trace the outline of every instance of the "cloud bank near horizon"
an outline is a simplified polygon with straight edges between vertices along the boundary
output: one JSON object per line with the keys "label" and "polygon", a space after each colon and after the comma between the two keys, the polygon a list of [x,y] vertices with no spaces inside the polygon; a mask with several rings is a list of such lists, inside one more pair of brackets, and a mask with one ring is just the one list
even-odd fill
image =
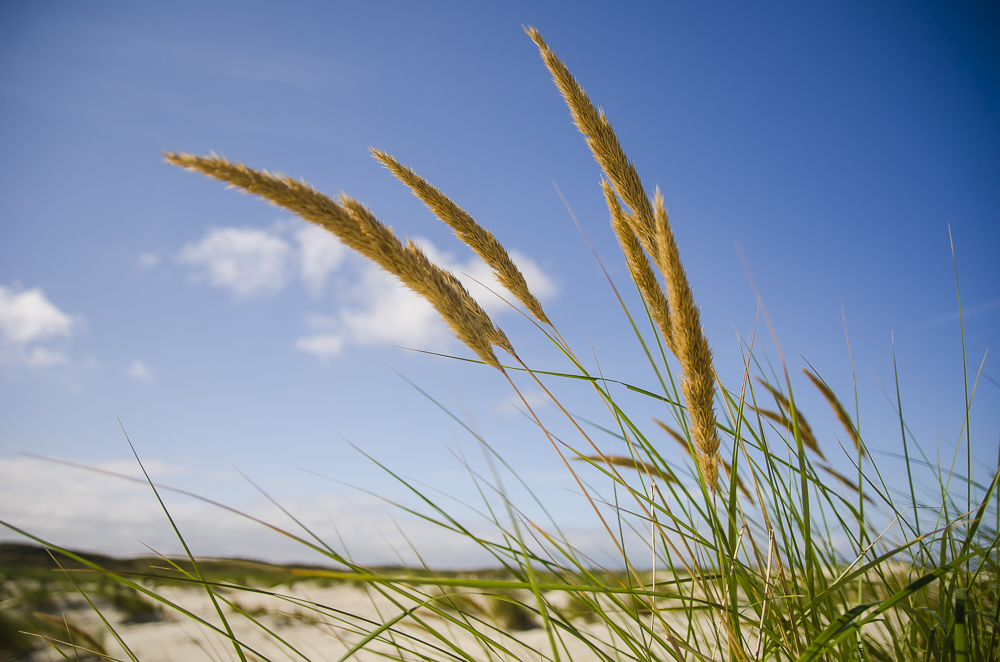
{"label": "cloud bank near horizon", "polygon": [[[119,556],[149,556],[152,550],[167,555],[180,555],[184,552],[159,504],[134,463],[123,461],[96,463],[93,470],[30,457],[0,458],[0,518],[52,545]],[[342,554],[345,550],[358,562],[374,565],[428,562],[439,568],[456,569],[497,566],[497,560],[470,537],[450,534],[437,525],[396,510],[387,510],[385,500],[361,493],[331,495],[319,492],[281,501],[283,507]],[[333,562],[246,517],[163,488],[159,481],[186,483],[194,478],[204,483],[210,479],[160,460],[144,460],[144,465],[157,484],[168,510],[196,556],[251,558],[271,562]],[[263,496],[226,504],[244,513],[308,539],[307,535]],[[612,558],[612,546],[601,529],[580,528],[567,531],[586,554],[601,561]],[[461,523],[482,539],[498,539],[502,535],[492,523],[470,516]],[[0,528],[0,541],[29,541],[14,530]]]}

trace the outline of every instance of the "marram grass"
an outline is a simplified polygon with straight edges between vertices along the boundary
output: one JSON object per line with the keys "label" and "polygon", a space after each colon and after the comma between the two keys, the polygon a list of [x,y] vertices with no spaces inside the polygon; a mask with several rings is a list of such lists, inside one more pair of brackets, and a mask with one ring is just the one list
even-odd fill
{"label": "marram grass", "polygon": [[[881,472],[866,449],[864,433],[817,371],[805,371],[810,384],[829,403],[851,442],[842,461],[854,463],[856,476],[845,475],[829,464],[836,445],[818,439],[798,407],[785,365],[783,383],[755,375],[754,338],[743,341],[743,379],[735,390],[720,383],[661,194],[650,196],[607,119],[535,29],[527,29],[605,177],[603,186],[611,222],[641,301],[641,311],[621,307],[635,331],[635,347],[648,358],[659,389],[624,385],[662,408],[662,420],[633,416],[609,391],[610,379],[589,374],[546,313],[499,240],[442,192],[384,151],[372,153],[491,267],[499,280],[535,321],[566,368],[541,372],[522,364],[511,341],[455,278],[346,194],[335,200],[298,181],[211,156],[167,153],[166,160],[263,198],[325,228],[429,301],[461,342],[483,363],[506,374],[522,370],[550,397],[555,409],[580,435],[579,449],[556,435],[525,398],[524,406],[563,460],[572,478],[621,556],[613,569],[601,569],[552,525],[531,521],[501,493],[481,490],[497,536],[476,535],[418,488],[406,482],[430,508],[419,516],[478,546],[495,559],[498,570],[488,573],[443,573],[420,569],[379,570],[359,565],[304,527],[301,534],[269,527],[326,556],[339,570],[298,569],[295,577],[354,582],[367,590],[377,611],[363,614],[216,576],[196,561],[163,561],[170,580],[202,588],[216,605],[217,618],[189,610],[156,591],[148,577],[112,570],[46,542],[58,557],[90,569],[212,631],[239,659],[558,660],[617,662],[640,660],[869,660],[1000,661],[1000,625],[997,476],[987,485],[971,480],[971,471],[919,462],[906,448],[909,492]],[[614,424],[603,427],[569,413],[539,377],[587,381]],[[332,631],[326,651],[298,644],[279,625],[289,614]],[[242,606],[243,600],[264,596],[286,606],[271,612]],[[127,633],[105,621],[124,658],[137,659],[128,646]],[[666,459],[678,456],[671,438],[682,446],[693,467],[684,468]],[[931,475],[917,497],[912,474]],[[516,365],[504,366],[493,348],[503,349]],[[600,480],[584,480],[577,468],[585,466]]]}

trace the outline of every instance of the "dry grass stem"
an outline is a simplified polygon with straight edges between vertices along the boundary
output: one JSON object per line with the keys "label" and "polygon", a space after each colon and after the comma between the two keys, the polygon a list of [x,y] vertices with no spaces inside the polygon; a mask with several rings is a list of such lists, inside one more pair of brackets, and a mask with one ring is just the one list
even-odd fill
{"label": "dry grass stem", "polygon": [[418,175],[413,170],[402,165],[388,153],[375,149],[371,149],[372,154],[401,181],[409,187],[417,197],[421,199],[436,216],[450,226],[458,237],[476,252],[484,262],[492,268],[499,282],[509,291],[541,322],[551,324],[538,300],[530,291],[522,273],[515,264],[506,250],[489,230],[482,227],[464,210],[439,190]]}
{"label": "dry grass stem", "polygon": [[[817,464],[818,467],[833,477],[841,484],[855,492],[860,493],[858,486],[855,482],[830,466],[823,464]],[[867,494],[863,494],[863,498],[870,503],[874,505],[874,501]]]}
{"label": "dry grass stem", "polygon": [[605,180],[602,185],[611,216],[612,226],[617,236],[634,280],[646,302],[647,306],[654,321],[660,330],[666,346],[672,353],[676,354],[673,338],[673,331],[669,303],[647,257],[630,224],[610,183]]}
{"label": "dry grass stem", "polygon": [[330,231],[349,247],[357,251],[400,279],[404,284],[431,303],[457,337],[489,365],[500,369],[500,365],[491,347],[491,343],[513,353],[508,340],[454,276],[431,262],[423,252],[409,240],[405,248],[390,227],[377,220],[364,205],[344,195],[339,203],[306,185],[289,177],[255,170],[217,156],[200,157],[188,154],[166,153],[167,162],[213,177],[245,192],[260,196]]}
{"label": "dry grass stem", "polygon": [[[794,433],[793,423],[790,419],[793,406],[789,399],[775,388],[760,378],[756,378],[758,382],[764,386],[773,396],[781,409],[781,413],[761,408],[756,409],[760,414],[771,420],[779,423]],[[814,434],[805,418],[798,409],[794,408],[796,420],[803,445],[810,449],[826,462],[827,459],[819,446]]]}
{"label": "dry grass stem", "polygon": [[[799,430],[803,445],[814,452],[823,459],[826,460],[825,456],[820,449],[811,428],[799,411],[797,412],[797,419]],[[762,408],[757,408],[757,412],[761,415],[770,420],[780,424],[794,434],[792,421],[782,412],[777,412]]]}
{"label": "dry grass stem", "polygon": [[838,419],[850,436],[854,444],[856,450],[863,456],[866,454],[860,440],[860,436],[851,419],[842,405],[828,386],[816,375],[807,369],[803,368],[805,374],[821,393],[833,409]]}
{"label": "dry grass stem", "polygon": [[659,468],[650,463],[634,459],[630,457],[611,455],[587,455],[579,457],[573,459],[582,461],[587,460],[595,462],[599,462],[632,469],[663,480],[669,482],[677,482],[673,477],[660,470]]}

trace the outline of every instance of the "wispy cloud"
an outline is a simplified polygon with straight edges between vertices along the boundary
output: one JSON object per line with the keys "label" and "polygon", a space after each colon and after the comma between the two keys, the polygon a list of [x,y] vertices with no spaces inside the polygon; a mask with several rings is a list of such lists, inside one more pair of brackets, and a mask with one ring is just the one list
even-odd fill
{"label": "wispy cloud", "polygon": [[124,41],[105,45],[106,52],[131,60],[145,60],[154,66],[181,70],[191,74],[220,79],[236,80],[254,84],[275,84],[298,87],[304,87],[317,84],[327,78],[331,69],[336,69],[343,73],[344,67],[341,63],[297,57],[286,52],[261,52],[256,55],[245,52],[236,54],[227,50],[178,42],[145,38],[141,40]]}
{"label": "wispy cloud", "polygon": [[[986,302],[968,307],[962,310],[961,317],[964,321],[981,315],[1000,310],[1000,297]],[[954,312],[943,314],[935,317],[926,322],[924,326],[937,326],[958,321],[960,317],[957,308]]]}
{"label": "wispy cloud", "polygon": [[0,363],[8,365],[35,368],[70,364],[70,359],[51,342],[61,338],[69,338],[80,321],[65,313],[48,300],[41,288],[20,291],[0,285]]}
{"label": "wispy cloud", "polygon": [[150,269],[155,267],[160,264],[161,260],[160,256],[154,252],[142,252],[136,258],[136,265],[141,269]]}
{"label": "wispy cloud", "polygon": [[154,375],[151,369],[141,359],[136,359],[129,364],[125,371],[127,376],[134,381],[142,383],[152,383],[154,380]]}

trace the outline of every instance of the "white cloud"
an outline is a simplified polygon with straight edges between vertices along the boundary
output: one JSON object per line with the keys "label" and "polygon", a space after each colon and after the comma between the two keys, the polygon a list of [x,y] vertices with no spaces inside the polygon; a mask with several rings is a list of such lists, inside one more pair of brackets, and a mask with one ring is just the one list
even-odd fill
{"label": "white cloud", "polygon": [[70,337],[78,322],[50,302],[39,287],[21,292],[0,285],[0,363],[33,367],[43,367],[70,363],[69,359],[60,350],[40,344],[62,337]]}
{"label": "white cloud", "polygon": [[[133,462],[107,462],[94,465],[96,469],[125,474],[140,480],[128,480],[98,472],[34,458],[0,458],[0,519],[58,546],[122,555],[149,554],[145,544],[166,555],[183,552],[160,505]],[[409,548],[411,542],[424,557],[439,567],[481,567],[492,562],[492,558],[470,539],[446,534],[440,528],[399,512],[390,515],[381,499],[358,493],[331,495],[326,490],[293,499],[281,501],[300,521],[339,549],[340,539],[357,561],[376,564],[398,562],[392,549],[399,550],[410,564],[418,560]],[[161,489],[167,507],[192,550],[199,556],[230,556],[274,561],[319,560],[312,552],[261,525],[210,504]],[[227,503],[242,512],[286,528],[296,526],[261,496]],[[143,460],[154,481],[205,479],[155,460]],[[0,540],[22,539],[16,532],[0,527]],[[466,523],[477,534],[487,536],[492,533],[486,525]]]}
{"label": "white cloud", "polygon": [[515,392],[498,402],[496,409],[498,413],[513,416],[519,416],[527,412],[525,408],[525,400],[531,409],[537,412],[540,408],[551,406],[552,402],[551,398],[542,391],[531,389],[521,391],[524,401]]}
{"label": "white cloud", "polygon": [[299,244],[301,257],[301,277],[307,288],[313,296],[318,297],[322,294],[327,276],[339,267],[349,250],[331,233],[321,227],[309,223],[294,233]]}
{"label": "white cloud", "polygon": [[[336,326],[335,322],[329,318],[314,316],[306,321],[318,332],[312,335],[300,337],[295,344],[296,348],[316,356],[325,362],[331,358],[340,354],[344,346],[345,341],[342,335],[333,330]],[[323,332],[324,327],[329,328],[328,332]]]}
{"label": "white cloud", "polygon": [[5,339],[17,343],[24,344],[35,341],[46,340],[55,336],[67,336],[71,334],[73,323],[71,318],[49,302],[40,288],[36,288],[22,292],[15,292],[4,286],[0,286],[0,331]]}
{"label": "white cloud", "polygon": [[153,372],[151,370],[143,361],[136,359],[127,367],[126,372],[127,376],[138,382],[151,383],[154,378]]}
{"label": "white cloud", "polygon": [[137,255],[136,262],[137,266],[142,269],[150,269],[158,265],[161,260],[160,256],[154,252],[144,252]]}
{"label": "white cloud", "polygon": [[296,348],[315,355],[324,361],[339,354],[348,345],[400,344],[398,345],[440,348],[448,336],[447,329],[431,305],[403,285],[394,277],[372,264],[366,263],[359,267],[358,281],[352,291],[344,298],[355,303],[342,306],[335,317],[316,315],[308,316],[306,321],[312,333],[297,339]]}
{"label": "white cloud", "polygon": [[213,286],[231,291],[239,297],[244,298],[280,291],[285,285],[287,274],[287,264],[291,256],[292,248],[287,242],[272,232],[248,228],[226,227],[212,230],[197,243],[188,243],[177,257],[181,262],[204,270],[203,274]]}

